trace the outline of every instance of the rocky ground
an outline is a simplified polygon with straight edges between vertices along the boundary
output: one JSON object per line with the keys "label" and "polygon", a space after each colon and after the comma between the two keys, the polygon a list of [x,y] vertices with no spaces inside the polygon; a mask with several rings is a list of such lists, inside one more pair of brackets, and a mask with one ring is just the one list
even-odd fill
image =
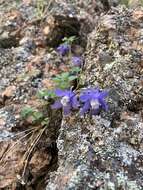
{"label": "rocky ground", "polygon": [[[59,1],[44,1],[44,9],[39,10],[36,1],[29,0],[17,1],[6,0],[6,1],[0,0],[0,189],[5,190],[45,190],[86,190],[90,189],[109,190],[143,190],[143,184],[143,84],[143,12],[141,5],[141,1],[129,1],[129,7],[118,5],[119,1],[105,1],[101,0],[81,1]],[[83,86],[98,86],[102,89],[109,89],[109,95],[108,100],[109,108],[109,112],[102,112],[97,116],[81,118],[77,112],[67,117],[63,117],[60,111],[52,111],[46,101],[42,101],[36,97],[39,89],[53,89],[54,85],[51,79],[59,73],[63,71],[68,71],[69,67],[69,63],[68,56],[62,59],[55,50],[61,43],[63,37],[69,37],[72,36],[78,36],[78,41],[74,45],[71,53],[84,56],[84,66],[80,76]],[[44,128],[41,123],[33,124],[31,120],[23,120],[20,115],[21,109],[27,105],[31,106],[37,109],[43,111],[45,116],[51,117],[48,127]]]}

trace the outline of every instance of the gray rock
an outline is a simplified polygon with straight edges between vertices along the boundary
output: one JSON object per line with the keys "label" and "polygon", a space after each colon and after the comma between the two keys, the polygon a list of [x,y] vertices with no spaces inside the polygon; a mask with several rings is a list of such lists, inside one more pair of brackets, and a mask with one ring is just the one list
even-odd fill
{"label": "gray rock", "polygon": [[[143,181],[142,174],[143,170],[142,163],[143,154],[142,156],[143,145],[142,143],[143,135],[142,131],[143,123],[141,114],[142,110],[137,103],[130,104],[131,100],[134,102],[139,102],[143,107],[142,100],[143,94],[141,82],[141,57],[143,52],[138,49],[135,50],[134,45],[133,47],[134,36],[129,36],[128,34],[132,27],[140,30],[141,25],[141,21],[136,21],[138,25],[138,29],[133,19],[131,11],[121,7],[111,9],[108,14],[102,15],[98,22],[98,26],[88,35],[87,47],[85,57],[85,64],[83,82],[87,82],[91,86],[98,86],[102,88],[110,89],[109,99],[108,97],[109,111],[106,113],[102,112],[99,116],[81,118],[77,115],[73,115],[68,118],[64,118],[59,132],[59,136],[57,140],[57,145],[59,150],[58,155],[58,169],[54,172],[49,180],[47,187],[47,190],[82,190],[98,189],[103,190],[107,189],[114,190],[122,189],[125,190],[131,189],[138,190],[143,188]],[[108,19],[108,25],[103,23],[103,18]],[[126,50],[127,51],[123,51],[126,44],[130,44]],[[117,37],[120,33],[120,45]],[[110,27],[114,24],[114,28]],[[111,56],[109,60],[109,52]]]}

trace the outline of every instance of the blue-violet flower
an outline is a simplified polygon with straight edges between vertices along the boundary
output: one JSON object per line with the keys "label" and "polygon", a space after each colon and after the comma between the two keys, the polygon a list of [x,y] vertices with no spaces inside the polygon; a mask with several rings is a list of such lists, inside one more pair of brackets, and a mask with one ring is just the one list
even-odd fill
{"label": "blue-violet flower", "polygon": [[83,107],[80,110],[80,114],[82,115],[88,112],[92,115],[97,115],[99,112],[100,108],[104,109],[106,112],[108,109],[108,107],[105,101],[106,96],[107,98],[108,92],[106,91],[100,91],[99,89],[89,88],[90,89],[85,89],[81,94],[79,98],[79,100],[83,103]]}
{"label": "blue-violet flower", "polygon": [[70,49],[70,45],[66,44],[61,44],[57,49],[58,53],[62,56],[66,55],[69,51]]}
{"label": "blue-violet flower", "polygon": [[73,57],[72,58],[72,62],[74,66],[81,67],[83,65],[83,61],[81,57],[75,56]]}
{"label": "blue-violet flower", "polygon": [[53,109],[57,109],[62,108],[63,110],[64,115],[66,115],[70,114],[71,110],[73,109],[77,109],[79,106],[79,102],[78,102],[76,94],[71,90],[62,90],[59,89],[55,90],[55,95],[56,93],[57,97],[60,97],[60,100],[55,101],[55,103],[50,107]]}

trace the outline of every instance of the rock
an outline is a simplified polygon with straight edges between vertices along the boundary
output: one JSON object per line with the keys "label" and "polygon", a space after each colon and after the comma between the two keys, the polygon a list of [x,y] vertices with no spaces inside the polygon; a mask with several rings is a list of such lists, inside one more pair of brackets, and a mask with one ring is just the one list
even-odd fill
{"label": "rock", "polygon": [[[143,126],[142,115],[142,108],[136,109],[137,108],[129,109],[130,101],[136,102],[138,100],[142,105],[143,90],[141,82],[141,66],[143,51],[139,48],[135,49],[133,41],[139,41],[132,33],[133,28],[139,30],[142,26],[142,21],[133,21],[134,10],[128,10],[122,7],[120,7],[111,9],[107,14],[101,16],[98,22],[98,25],[88,36],[87,46],[85,54],[84,78],[82,80],[89,85],[107,89],[110,91],[108,100],[109,106],[109,110],[106,114],[102,112],[99,116],[80,118],[78,115],[74,114],[68,118],[63,118],[62,123],[57,141],[57,145],[59,150],[58,155],[58,169],[52,174],[47,186],[47,190],[59,190],[82,189],[86,190],[93,189],[111,189],[116,190],[122,188],[123,190],[130,189],[134,189],[138,190],[143,188],[142,177],[142,160],[143,156],[142,152],[143,148],[142,142],[143,137],[142,130]],[[137,104],[133,103],[134,107],[138,107]],[[108,59],[110,54],[112,59]],[[128,75],[127,72],[134,73]]]}
{"label": "rock", "polygon": [[[39,103],[35,100],[38,89],[47,84],[41,81],[46,81],[46,75],[50,78],[52,74],[48,76],[45,69],[46,65],[45,59],[47,55],[47,49],[42,49],[36,44],[37,40],[36,35],[40,37],[38,32],[42,29],[32,24],[25,23],[36,15],[31,11],[35,10],[35,7],[28,5],[25,6],[21,4],[16,6],[20,15],[15,15],[13,10],[9,11],[9,9],[13,9],[13,1],[11,4],[9,0],[6,2],[0,3],[0,79],[0,188],[9,189],[13,189],[24,188],[29,189],[33,188],[33,184],[39,190],[45,187],[45,177],[50,174],[46,171],[49,171],[56,167],[57,153],[55,142],[61,121],[61,113],[56,112],[57,119],[54,118],[50,125],[38,140],[37,139],[42,126],[37,124],[38,131],[33,131],[33,123],[28,124],[28,122],[21,119],[20,111],[28,104],[42,110],[43,108],[43,104]],[[45,114],[48,118],[48,114],[52,111],[48,111],[46,106]],[[24,159],[24,156],[29,154],[28,161]],[[10,42],[12,40],[17,43],[14,45]],[[54,53],[56,58],[60,59],[57,54]],[[56,61],[53,58],[51,65]],[[36,145],[31,149],[30,149],[33,144]],[[33,59],[37,56],[40,59]],[[4,5],[6,8],[2,9]],[[40,176],[41,180],[38,180]]]}
{"label": "rock", "polygon": [[13,96],[14,92],[15,94],[16,88],[15,86],[9,86],[9,88],[8,86],[2,94],[2,97],[9,97]]}
{"label": "rock", "polygon": [[[9,189],[44,190],[47,185],[47,190],[62,190],[81,189],[85,190],[96,189],[111,189],[116,190],[120,189],[141,190],[143,186],[142,179],[142,173],[143,147],[142,142],[143,136],[142,132],[143,124],[142,118],[143,96],[142,66],[143,68],[142,25],[142,18],[143,12],[141,8],[134,10],[119,6],[117,0],[97,0],[83,1],[75,0],[71,1],[67,0],[49,1],[44,2],[46,12],[38,13],[37,1],[31,1],[27,0],[18,3],[12,0],[2,1],[0,3],[0,95],[0,137],[0,176],[2,176],[0,182],[0,188]],[[109,96],[107,100],[109,105],[109,112],[102,112],[97,116],[81,118],[75,111],[71,116],[62,118],[61,111],[52,111],[47,101],[37,100],[36,95],[38,90],[42,88],[48,88],[53,89],[54,85],[51,81],[52,77],[64,71],[65,72],[69,70],[70,65],[69,57],[65,57],[61,58],[55,50],[58,45],[62,42],[62,38],[71,36],[75,35],[79,38],[72,47],[72,53],[85,58],[85,63],[81,76],[82,84],[92,86],[98,86],[109,90]],[[42,112],[46,118],[50,118],[50,124],[45,127],[47,120],[42,123],[35,124],[31,121],[21,119],[20,115],[21,109],[28,105]],[[37,137],[42,131],[42,136]],[[8,152],[13,145],[13,150]]]}

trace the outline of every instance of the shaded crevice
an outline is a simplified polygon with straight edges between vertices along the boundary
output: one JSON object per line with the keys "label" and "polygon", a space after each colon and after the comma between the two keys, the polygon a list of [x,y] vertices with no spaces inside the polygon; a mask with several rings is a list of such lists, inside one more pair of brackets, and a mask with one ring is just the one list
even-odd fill
{"label": "shaded crevice", "polygon": [[142,110],[143,104],[143,98],[139,98],[135,100],[130,100],[128,104],[127,105],[127,109],[132,112],[137,113]]}
{"label": "shaded crevice", "polygon": [[14,38],[16,37],[10,36],[12,37],[5,38],[1,38],[0,41],[0,48],[7,49],[13,48],[14,47],[18,47],[19,45],[19,39]]}
{"label": "shaded crevice", "polygon": [[[44,152],[47,152],[47,156],[49,154],[51,154],[51,158],[52,156],[50,163],[45,167],[41,169],[42,170],[37,172],[39,173],[35,178],[31,172],[31,170],[29,166],[27,167],[25,175],[25,179],[26,181],[24,185],[19,181],[20,182],[16,182],[16,185],[15,190],[45,190],[45,189],[47,185],[47,181],[48,181],[50,177],[50,173],[56,171],[58,167],[58,150],[56,142],[52,142],[50,146],[46,149],[45,150],[43,149]],[[5,188],[2,190],[6,190]],[[22,173],[23,169],[21,172]],[[30,160],[29,161],[30,163]]]}
{"label": "shaded crevice", "polygon": [[[27,189],[34,190],[45,190],[45,188],[47,184],[47,182],[50,178],[50,173],[58,170],[58,150],[56,142],[57,138],[58,140],[60,125],[61,127],[62,116],[60,112],[58,115],[57,111],[52,111],[47,108],[47,110],[44,114],[49,118],[51,118],[50,121],[50,125],[46,132],[48,132],[42,138],[42,142],[39,142],[38,146],[35,148],[40,150],[43,146],[48,155],[50,153],[52,158],[50,162],[46,167],[42,169],[42,174],[40,173],[37,177],[36,175],[35,179],[31,172],[29,167],[27,166],[26,176],[27,178],[27,183],[24,185],[18,182],[16,188],[14,189],[19,190],[29,190]],[[47,45],[49,46],[56,47],[60,44],[62,43],[63,36],[64,37],[76,36],[78,39],[75,43],[80,45],[82,44],[86,44],[86,42],[82,40],[82,32],[80,35],[81,26],[80,22],[75,18],[66,17],[57,17],[58,24],[54,30],[51,34],[51,38],[47,38]],[[0,46],[4,49],[12,48],[13,47],[17,47],[19,43],[15,38],[13,38],[9,40],[8,39],[4,39],[0,42]],[[50,145],[48,145],[46,137],[52,139]],[[42,76],[41,72],[38,77],[42,77]],[[74,86],[75,89],[77,86],[77,82]],[[33,78],[33,82],[35,80],[34,76]],[[3,104],[5,104],[5,99]],[[33,151],[32,155],[35,152]],[[50,133],[50,138],[49,136]]]}
{"label": "shaded crevice", "polygon": [[61,44],[62,43],[63,43],[62,39],[65,37],[70,38],[68,37],[75,36],[76,36],[77,39],[76,39],[75,43],[79,45],[80,44],[84,44],[84,47],[86,43],[84,41],[82,37],[81,30],[81,24],[79,20],[77,18],[73,17],[72,18],[68,16],[66,16],[68,17],[59,15],[57,16],[53,16],[56,22],[53,28],[49,33],[46,40],[47,46],[49,46],[55,48]]}
{"label": "shaded crevice", "polygon": [[[34,179],[34,176],[30,173],[30,169],[29,172],[28,182],[30,183],[32,178],[32,183],[28,186],[27,184],[25,190],[26,190],[30,187],[33,190],[45,190],[46,186],[47,186],[47,182],[50,177],[50,173],[56,171],[58,168],[58,151],[57,144],[56,142],[59,135],[59,131],[61,124],[62,120],[62,116],[61,111],[57,111],[59,112],[50,109],[48,107],[45,113],[50,119],[50,123],[45,132],[45,134],[39,142],[37,146],[37,149],[42,150],[42,148],[44,152],[47,152],[47,156],[49,154],[51,155],[51,159],[49,164],[41,170],[41,171],[38,176]],[[47,140],[49,137],[51,140],[49,143]],[[18,190],[20,190],[19,188]]]}

